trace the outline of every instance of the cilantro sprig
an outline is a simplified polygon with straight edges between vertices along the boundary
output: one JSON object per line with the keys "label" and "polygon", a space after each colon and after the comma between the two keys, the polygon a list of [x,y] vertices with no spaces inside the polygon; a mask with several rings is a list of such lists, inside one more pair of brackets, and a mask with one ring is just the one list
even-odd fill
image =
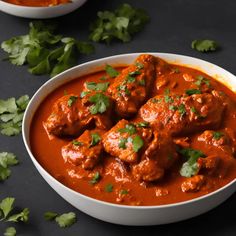
{"label": "cilantro sprig", "polygon": [[55,34],[56,25],[48,23],[44,23],[41,21],[36,21],[34,22],[30,22],[29,27],[30,27],[28,35],[17,36],[3,42],[2,41],[1,47],[8,55],[8,59],[12,64],[20,66],[26,64],[29,66],[29,72],[36,75],[49,74],[53,76],[75,65],[77,61],[79,53],[88,54],[94,51],[93,46],[89,43],[78,41],[76,39],[68,37],[64,37],[61,35]]}
{"label": "cilantro sprig", "polygon": [[21,131],[22,122],[24,113],[29,101],[29,97],[28,95],[24,95],[17,99],[17,101],[14,97],[4,100],[0,99],[0,130],[1,134],[9,136],[13,136],[19,134]]}
{"label": "cilantro sprig", "polygon": [[196,40],[192,41],[191,46],[191,48],[196,50],[200,52],[205,52],[216,51],[219,47],[218,43],[217,42],[213,40],[204,39],[202,40]]}
{"label": "cilantro sprig", "polygon": [[90,110],[89,108],[91,114],[93,114],[93,115],[98,113],[102,114],[103,113],[107,110],[110,105],[110,101],[108,97],[102,93],[96,93],[96,94],[90,97],[89,96],[89,101],[93,104],[90,108]]}
{"label": "cilantro sprig", "polygon": [[16,234],[16,229],[13,227],[10,227],[6,228],[6,229],[4,233],[4,236],[15,236]]}
{"label": "cilantro sprig", "polygon": [[19,162],[16,157],[13,153],[3,152],[1,152],[0,155],[0,181],[3,181],[7,179],[11,174],[11,170],[8,168],[11,166],[17,165]]}
{"label": "cilantro sprig", "polygon": [[102,42],[109,43],[115,39],[120,40],[123,42],[127,42],[131,40],[132,35],[142,30],[145,24],[149,21],[149,17],[145,11],[141,9],[134,8],[128,4],[123,4],[114,11],[115,12],[109,11],[100,11],[97,13],[97,17],[96,21],[91,24],[90,29],[91,33],[89,37],[92,41],[97,42]]}

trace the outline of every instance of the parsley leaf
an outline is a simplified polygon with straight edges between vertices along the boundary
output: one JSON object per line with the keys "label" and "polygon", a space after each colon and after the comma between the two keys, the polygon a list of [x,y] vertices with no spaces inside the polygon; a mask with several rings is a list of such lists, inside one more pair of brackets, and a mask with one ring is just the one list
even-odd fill
{"label": "parsley leaf", "polygon": [[120,128],[118,131],[118,132],[123,133],[127,133],[131,135],[136,133],[137,131],[134,125],[132,124],[127,124],[126,123],[125,128]]}
{"label": "parsley leaf", "polygon": [[98,144],[101,140],[101,136],[97,133],[92,133],[91,136],[92,139],[91,140],[90,147],[92,147]]}
{"label": "parsley leaf", "polygon": [[73,104],[78,98],[78,96],[70,96],[67,103],[70,108]]}
{"label": "parsley leaf", "polygon": [[105,92],[107,89],[109,85],[109,82],[102,83],[88,82],[86,83],[86,87],[88,90],[101,91]]}
{"label": "parsley leaf", "polygon": [[136,152],[137,152],[141,149],[144,144],[143,140],[142,139],[139,135],[138,135],[134,137],[132,141],[133,146],[133,150]]}
{"label": "parsley leaf", "polygon": [[95,114],[100,113],[104,113],[106,111],[110,104],[109,98],[108,97],[101,93],[96,93],[96,94],[90,97],[89,100],[89,101],[94,104],[90,107],[90,113],[94,115]]}
{"label": "parsley leaf", "polygon": [[8,227],[4,233],[4,236],[15,236],[16,234],[16,229],[13,227]]}
{"label": "parsley leaf", "polygon": [[141,31],[145,24],[148,22],[149,18],[147,14],[144,10],[134,8],[128,4],[123,4],[113,12],[109,11],[98,12],[96,21],[91,24],[90,29],[91,33],[89,37],[92,41],[97,42],[101,42],[110,43],[113,39],[117,39],[122,41],[127,42],[131,40],[131,36],[137,32]]}
{"label": "parsley leaf", "polygon": [[101,177],[99,172],[96,172],[93,177],[90,181],[90,184],[94,185],[94,184],[98,183],[98,182],[101,178]]}
{"label": "parsley leaf", "polygon": [[23,222],[27,222],[29,218],[29,210],[28,208],[24,208],[22,212],[15,214],[11,216],[6,220],[9,222],[21,222],[19,221]]}
{"label": "parsley leaf", "polygon": [[197,162],[198,158],[203,157],[205,157],[204,153],[201,152],[201,151],[190,148],[186,148],[178,151],[183,157],[187,158],[187,161],[184,163],[183,164],[180,170],[180,172],[181,176],[188,177],[189,177],[193,176],[197,174],[199,170],[199,167]]}
{"label": "parsley leaf", "polygon": [[201,90],[197,89],[188,89],[190,90],[186,90],[185,92],[187,95],[200,94],[201,94]]}
{"label": "parsley leaf", "polygon": [[28,104],[29,100],[29,96],[28,95],[24,95],[22,96],[16,100],[15,98],[9,98],[5,100],[0,99],[0,128],[1,134],[9,136],[17,135],[21,132],[21,128],[24,112]]}
{"label": "parsley leaf", "polygon": [[112,192],[113,190],[113,185],[109,183],[109,185],[108,183],[105,187],[105,191],[108,192]]}
{"label": "parsley leaf", "polygon": [[87,95],[91,93],[90,91],[82,91],[80,95],[80,98],[83,98]]}
{"label": "parsley leaf", "polygon": [[215,140],[219,140],[223,135],[224,137],[224,133],[222,132],[213,132],[213,137]]}
{"label": "parsley leaf", "polygon": [[0,220],[5,219],[6,219],[11,211],[12,211],[15,200],[15,198],[10,197],[3,199],[0,203],[0,209],[3,216],[4,217]]}
{"label": "parsley leaf", "polygon": [[192,41],[191,46],[191,48],[196,50],[200,52],[203,52],[216,51],[219,47],[218,43],[212,40],[208,40],[206,39],[204,40],[196,40]]}
{"label": "parsley leaf", "polygon": [[44,219],[48,221],[50,221],[55,220],[55,219],[58,215],[58,213],[47,211],[49,212],[45,212],[44,215]]}
{"label": "parsley leaf", "polygon": [[18,160],[17,160],[15,155],[12,153],[5,152],[1,152],[0,155],[0,181],[2,181],[6,179],[10,176],[11,172],[9,168],[9,166],[17,165],[18,164]]}
{"label": "parsley leaf", "polygon": [[112,78],[114,78],[119,75],[119,72],[110,65],[107,64],[105,68],[107,74]]}
{"label": "parsley leaf", "polygon": [[119,139],[118,147],[122,149],[126,149],[127,138],[120,137],[122,138]]}
{"label": "parsley leaf", "polygon": [[68,227],[72,225],[76,222],[76,214],[73,212],[68,212],[70,213],[65,213],[56,217],[55,220],[58,224],[59,226],[63,228]]}

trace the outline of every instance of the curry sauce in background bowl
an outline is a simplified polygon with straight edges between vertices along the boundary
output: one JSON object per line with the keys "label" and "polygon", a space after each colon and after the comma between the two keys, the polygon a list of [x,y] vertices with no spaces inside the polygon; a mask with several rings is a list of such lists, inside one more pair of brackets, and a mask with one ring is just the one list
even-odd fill
{"label": "curry sauce in background bowl", "polygon": [[[101,220],[124,225],[149,225],[170,223],[196,216],[209,210],[226,200],[236,190],[236,161],[234,157],[234,126],[236,98],[234,92],[236,88],[235,76],[215,65],[198,59],[174,54],[154,53],[142,55],[136,53],[115,56],[97,60],[80,65],[60,74],[47,82],[36,92],[25,113],[23,128],[24,142],[34,164],[44,178],[63,198],[82,211]],[[93,107],[93,96],[108,97],[102,108]],[[108,64],[119,68],[120,74],[107,75],[103,70]],[[81,114],[80,119],[74,117],[75,113]],[[74,118],[77,123],[70,123]]]}
{"label": "curry sauce in background bowl", "polygon": [[85,0],[31,0],[33,1],[27,0],[0,0],[0,10],[11,15],[17,16],[25,18],[40,19],[45,19],[52,18],[60,16],[65,15],[77,9],[81,6],[87,1]]}

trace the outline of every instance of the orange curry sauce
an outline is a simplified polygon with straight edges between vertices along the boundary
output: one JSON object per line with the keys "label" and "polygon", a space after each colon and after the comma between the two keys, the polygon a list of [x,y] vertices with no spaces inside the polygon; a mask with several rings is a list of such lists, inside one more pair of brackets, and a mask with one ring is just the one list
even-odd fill
{"label": "orange curry sauce", "polygon": [[71,2],[70,0],[4,0],[5,2],[17,5],[25,6],[38,7],[42,7],[53,6],[61,4],[63,4]]}
{"label": "orange curry sauce", "polygon": [[[30,141],[31,139],[31,149],[40,164],[54,177],[59,181],[70,188],[78,192],[93,198],[114,203],[130,205],[157,205],[174,203],[189,200],[209,193],[225,185],[236,178],[236,159],[232,156],[232,163],[222,170],[216,172],[216,174],[206,174],[207,181],[198,191],[188,192],[183,192],[180,185],[188,178],[181,176],[179,172],[184,160],[181,158],[166,172],[164,177],[160,180],[152,183],[146,183],[131,179],[123,181],[131,176],[123,176],[118,168],[113,169],[113,175],[106,174],[104,178],[104,171],[101,166],[114,166],[116,162],[115,158],[105,154],[102,157],[102,161],[95,169],[90,171],[82,169],[81,166],[76,166],[69,163],[65,163],[61,153],[61,148],[72,140],[64,138],[55,138],[50,141],[42,123],[48,119],[48,117],[52,111],[52,107],[56,100],[63,96],[65,91],[69,94],[79,94],[82,92],[84,83],[90,81],[99,83],[103,82],[100,78],[106,75],[106,71],[90,74],[76,79],[58,88],[47,97],[42,103],[34,116],[31,126]],[[164,66],[162,70],[158,75],[149,98],[159,94],[164,94],[165,89],[169,89],[170,93],[179,94],[184,94],[193,82],[189,82],[188,77],[196,78],[200,74],[210,81],[210,86],[226,95],[232,102],[227,108],[223,115],[223,120],[220,127],[217,131],[224,132],[226,128],[236,132],[236,95],[226,87],[202,72],[195,69],[189,68],[179,65],[170,65],[171,70],[166,71]],[[203,131],[188,135],[190,147],[202,151],[206,156],[217,155],[218,149],[215,147],[206,146],[204,142],[199,142],[197,138]],[[96,171],[100,171],[101,179],[95,184],[91,184],[91,180]],[[107,184],[113,185],[112,191],[105,191]],[[106,81],[113,82],[111,78]],[[163,79],[168,82],[162,83]],[[124,68],[118,68],[119,71]]]}

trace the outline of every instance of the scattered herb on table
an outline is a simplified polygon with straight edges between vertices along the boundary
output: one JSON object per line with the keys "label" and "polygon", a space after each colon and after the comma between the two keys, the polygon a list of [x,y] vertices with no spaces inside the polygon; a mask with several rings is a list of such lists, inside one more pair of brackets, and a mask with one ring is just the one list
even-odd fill
{"label": "scattered herb on table", "polygon": [[90,29],[91,33],[89,37],[92,41],[97,42],[101,42],[110,43],[113,39],[117,39],[123,42],[127,42],[131,40],[132,35],[142,30],[145,24],[149,21],[149,17],[145,11],[141,9],[137,9],[128,4],[123,4],[114,11],[115,12],[109,11],[99,11],[97,14],[97,18],[94,23],[91,24]]}
{"label": "scattered herb on table", "polygon": [[7,179],[11,174],[11,170],[8,168],[11,166],[17,165],[19,162],[16,157],[13,153],[3,152],[1,152],[0,155],[0,181],[3,181]]}
{"label": "scattered herb on table", "polygon": [[89,43],[78,41],[76,39],[68,37],[64,37],[61,35],[55,34],[56,26],[53,24],[48,23],[44,23],[41,21],[34,21],[29,24],[30,29],[28,35],[17,36],[3,42],[2,41],[1,47],[8,55],[8,59],[12,64],[20,66],[26,64],[29,66],[29,72],[36,75],[49,74],[53,76],[75,65],[77,61],[79,53],[88,54],[93,52],[94,50],[93,46]]}
{"label": "scattered herb on table", "polygon": [[203,40],[196,40],[192,41],[191,46],[191,48],[196,50],[200,52],[205,52],[216,51],[219,47],[218,43],[216,41],[212,40],[205,39]]}
{"label": "scattered herb on table", "polygon": [[96,94],[90,97],[89,100],[89,101],[94,104],[90,107],[90,112],[91,114],[104,113],[106,111],[110,104],[109,98],[105,95],[102,93],[96,93]]}
{"label": "scattered herb on table", "polygon": [[198,150],[197,150],[190,148],[186,148],[178,151],[183,157],[187,159],[187,161],[183,163],[182,168],[181,166],[180,172],[181,176],[188,177],[189,177],[193,176],[197,174],[199,170],[199,166],[197,162],[198,158],[203,157],[205,157],[204,153]]}
{"label": "scattered herb on table", "polygon": [[13,98],[9,98],[5,100],[0,99],[0,130],[1,134],[9,136],[13,136],[19,134],[21,131],[22,122],[24,113],[29,101],[29,96],[27,95],[23,95],[25,96],[22,96],[18,99]]}
{"label": "scattered herb on table", "polygon": [[13,222],[27,222],[29,218],[29,210],[28,208],[24,208],[21,212],[11,215],[10,214],[12,211],[14,207],[15,198],[9,197],[4,199],[0,202],[0,221]]}
{"label": "scattered herb on table", "polygon": [[15,236],[16,234],[16,229],[13,227],[9,227],[5,230],[4,235],[5,236]]}
{"label": "scattered herb on table", "polygon": [[55,221],[59,226],[63,228],[68,227],[72,225],[76,222],[77,218],[76,220],[76,214],[73,212],[66,213],[59,215],[58,213],[52,212],[45,212],[44,216],[45,220],[50,221]]}

